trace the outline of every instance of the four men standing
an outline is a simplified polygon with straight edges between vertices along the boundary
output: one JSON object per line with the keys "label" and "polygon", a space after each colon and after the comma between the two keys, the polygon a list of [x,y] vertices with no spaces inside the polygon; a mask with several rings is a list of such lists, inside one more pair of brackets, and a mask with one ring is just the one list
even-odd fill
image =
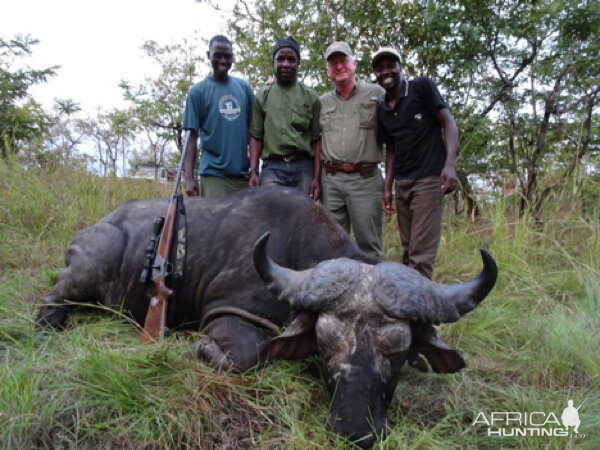
{"label": "four men standing", "polygon": [[[404,251],[403,262],[431,279],[441,232],[442,196],[454,190],[457,184],[455,167],[458,151],[458,129],[434,82],[427,78],[403,79],[399,55],[393,48],[383,48],[375,53],[372,60],[373,70],[379,86],[357,80],[355,74],[357,65],[350,47],[345,42],[334,42],[326,49],[327,74],[334,81],[335,89],[319,98],[313,90],[297,80],[301,50],[292,36],[278,40],[272,51],[276,82],[259,90],[254,99],[249,83],[228,75],[233,59],[232,45],[224,36],[215,36],[210,42],[208,56],[214,72],[189,90],[182,127],[192,130],[185,165],[187,195],[222,195],[247,186],[270,185],[294,186],[317,200],[322,194],[324,205],[345,231],[353,230],[358,246],[367,254],[382,260],[382,210],[393,215],[397,209],[399,230]],[[193,172],[195,162],[198,131],[202,138],[202,154],[200,164],[201,183],[199,188]],[[382,142],[386,145],[386,175],[384,181],[378,165],[383,161]],[[392,189],[395,189],[396,209],[392,205]],[[259,160],[262,156],[263,162],[259,177]],[[249,159],[247,148],[249,135]]]}

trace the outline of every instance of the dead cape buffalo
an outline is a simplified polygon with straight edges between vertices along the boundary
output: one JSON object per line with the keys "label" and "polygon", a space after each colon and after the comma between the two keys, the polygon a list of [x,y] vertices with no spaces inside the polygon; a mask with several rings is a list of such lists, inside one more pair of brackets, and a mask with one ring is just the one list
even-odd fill
{"label": "dead cape buffalo", "polygon": [[[459,354],[445,344],[432,325],[455,321],[478,305],[494,286],[497,275],[495,261],[482,250],[484,268],[476,278],[461,284],[442,285],[432,282],[405,266],[391,262],[378,264],[360,252],[347,234],[312,200],[292,188],[251,188],[217,199],[187,198],[188,238],[187,267],[174,318],[176,327],[200,327],[203,332],[197,347],[199,357],[215,367],[241,371],[273,358],[296,359],[318,352],[332,397],[330,424],[337,433],[369,448],[387,425],[387,408],[394,393],[402,365],[407,361],[418,369],[427,370],[426,358],[434,372],[456,372],[466,365]],[[151,235],[153,218],[166,212],[167,199],[127,201],[94,225],[79,232],[66,250],[66,264],[51,294],[46,298],[37,319],[40,326],[60,327],[65,323],[68,307],[64,301],[97,302],[109,307],[126,311],[139,323],[143,323],[153,286],[138,283],[145,256],[145,247]],[[290,320],[290,307],[296,315],[294,320],[279,336],[272,338],[260,328],[284,327]]]}

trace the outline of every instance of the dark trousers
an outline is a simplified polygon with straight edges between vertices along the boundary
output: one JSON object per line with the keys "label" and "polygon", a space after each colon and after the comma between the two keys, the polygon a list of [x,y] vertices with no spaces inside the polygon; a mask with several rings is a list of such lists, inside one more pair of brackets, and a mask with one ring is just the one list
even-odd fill
{"label": "dark trousers", "polygon": [[273,186],[273,185],[294,187],[309,196],[309,187],[314,175],[314,164],[312,158],[301,158],[288,161],[280,159],[271,159],[263,161],[262,169],[260,177],[260,183],[264,186]]}

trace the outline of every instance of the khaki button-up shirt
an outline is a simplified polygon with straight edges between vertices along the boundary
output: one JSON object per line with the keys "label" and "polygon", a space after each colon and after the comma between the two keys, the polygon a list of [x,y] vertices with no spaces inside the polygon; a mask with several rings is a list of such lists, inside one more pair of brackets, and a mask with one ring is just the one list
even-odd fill
{"label": "khaki button-up shirt", "polygon": [[377,85],[358,81],[347,99],[334,90],[325,94],[320,99],[321,103],[320,122],[322,133],[322,153],[321,158],[326,161],[338,163],[377,163],[383,161],[383,155],[381,147],[377,142],[377,104],[383,99],[385,92],[383,88]]}

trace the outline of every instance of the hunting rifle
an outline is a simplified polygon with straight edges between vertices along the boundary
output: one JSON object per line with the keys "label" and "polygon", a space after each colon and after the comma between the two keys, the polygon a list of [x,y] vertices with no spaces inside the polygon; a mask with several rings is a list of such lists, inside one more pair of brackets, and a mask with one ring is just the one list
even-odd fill
{"label": "hunting rifle", "polygon": [[[141,344],[153,342],[163,337],[167,318],[167,307],[170,298],[173,294],[173,290],[168,287],[165,282],[166,277],[171,274],[172,265],[169,259],[173,245],[176,229],[178,213],[178,201],[182,201],[178,191],[185,159],[186,151],[190,137],[190,130],[187,130],[184,141],[181,158],[174,185],[173,193],[169,202],[167,214],[162,227],[162,232],[151,264],[151,278],[154,283],[156,292],[150,301],[143,329],[140,338]],[[163,218],[155,218],[155,227],[158,222]],[[142,282],[146,274],[146,268],[142,276]]]}

